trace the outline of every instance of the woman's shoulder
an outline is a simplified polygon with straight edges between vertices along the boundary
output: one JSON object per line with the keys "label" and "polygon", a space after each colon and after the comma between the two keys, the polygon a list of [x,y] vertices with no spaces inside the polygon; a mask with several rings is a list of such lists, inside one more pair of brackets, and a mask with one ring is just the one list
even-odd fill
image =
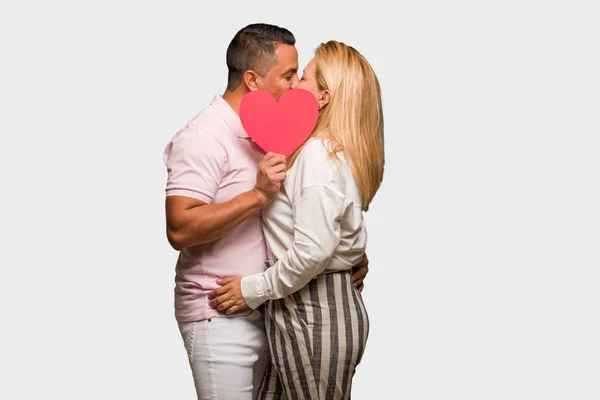
{"label": "woman's shoulder", "polygon": [[297,158],[288,172],[289,180],[285,179],[290,183],[294,182],[294,186],[301,186],[302,188],[315,185],[326,185],[336,180],[340,171],[340,164],[335,158],[329,155],[330,145],[327,140],[317,139],[311,139],[302,149],[299,153]]}
{"label": "woman's shoulder", "polygon": [[314,138],[307,142],[298,155],[298,160],[302,160],[310,162],[323,162],[328,160],[331,148],[331,144],[329,140],[317,138]]}

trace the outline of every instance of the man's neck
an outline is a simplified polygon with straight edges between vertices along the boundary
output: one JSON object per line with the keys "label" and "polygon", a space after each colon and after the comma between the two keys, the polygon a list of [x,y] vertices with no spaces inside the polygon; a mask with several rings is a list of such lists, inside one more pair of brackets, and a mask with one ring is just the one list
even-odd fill
{"label": "man's neck", "polygon": [[238,89],[239,90],[231,91],[226,90],[222,96],[222,97],[229,105],[238,116],[239,116],[239,110],[241,101],[245,94],[245,93]]}

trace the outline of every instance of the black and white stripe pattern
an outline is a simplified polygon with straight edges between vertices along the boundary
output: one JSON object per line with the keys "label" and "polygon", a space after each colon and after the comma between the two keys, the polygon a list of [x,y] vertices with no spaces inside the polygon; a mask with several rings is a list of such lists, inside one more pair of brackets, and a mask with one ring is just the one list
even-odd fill
{"label": "black and white stripe pattern", "polygon": [[269,367],[258,398],[263,399],[315,400],[350,399],[352,378],[364,352],[369,330],[368,316],[361,298],[353,286],[350,271],[342,271],[321,275],[300,290],[287,298],[265,302],[266,327],[273,365]]}

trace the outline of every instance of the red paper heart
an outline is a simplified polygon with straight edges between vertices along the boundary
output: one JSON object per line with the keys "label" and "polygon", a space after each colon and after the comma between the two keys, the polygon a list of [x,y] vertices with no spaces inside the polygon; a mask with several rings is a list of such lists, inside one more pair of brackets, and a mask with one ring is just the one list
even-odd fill
{"label": "red paper heart", "polygon": [[240,106],[240,118],[244,128],[252,140],[266,152],[272,152],[282,154],[287,157],[309,136],[317,122],[318,112],[318,104],[313,94],[303,89],[293,89],[283,93],[278,103],[268,91],[260,90],[247,93],[242,100]]}

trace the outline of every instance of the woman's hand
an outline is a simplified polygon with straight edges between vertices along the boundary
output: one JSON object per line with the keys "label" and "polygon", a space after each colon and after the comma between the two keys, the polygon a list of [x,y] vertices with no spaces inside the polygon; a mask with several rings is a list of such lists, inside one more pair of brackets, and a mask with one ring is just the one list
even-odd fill
{"label": "woman's hand", "polygon": [[242,295],[241,288],[241,277],[224,277],[216,282],[222,287],[213,290],[209,295],[209,305],[214,308],[227,314],[231,314],[244,309],[248,308],[248,307]]}

